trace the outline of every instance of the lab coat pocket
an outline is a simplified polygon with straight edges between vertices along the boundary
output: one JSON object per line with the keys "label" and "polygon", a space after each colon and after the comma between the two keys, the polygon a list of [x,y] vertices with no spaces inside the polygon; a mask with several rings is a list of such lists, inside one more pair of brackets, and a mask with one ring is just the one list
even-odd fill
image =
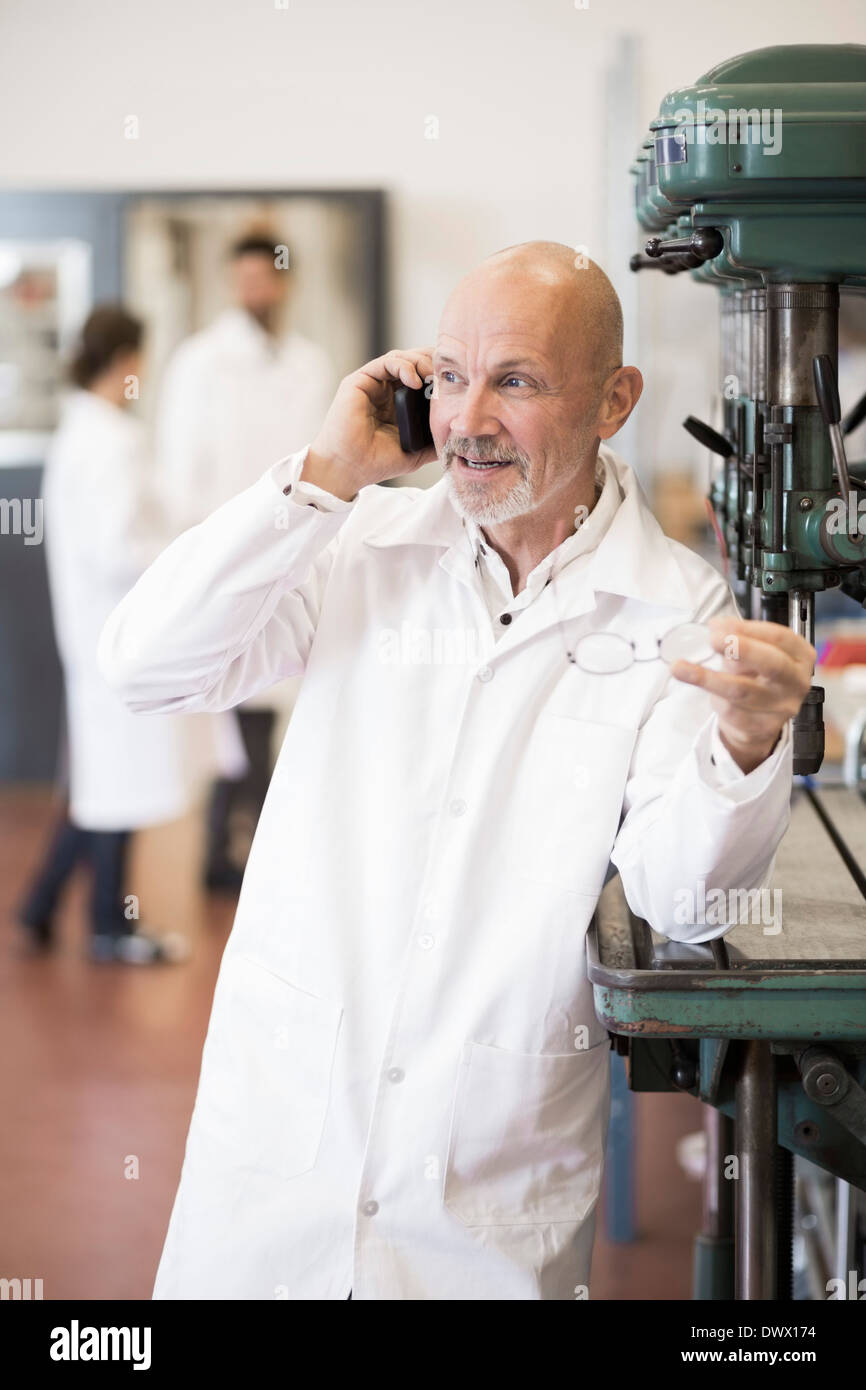
{"label": "lab coat pocket", "polygon": [[526,1055],[469,1041],[464,1047],[456,1088],[443,1195],[445,1206],[468,1225],[510,1225],[553,1222],[582,1222],[592,1209],[600,1188],[609,1102],[609,1042],[605,1041],[591,1048],[566,1054]]}
{"label": "lab coat pocket", "polygon": [[634,728],[545,712],[536,722],[524,761],[522,782],[514,789],[519,818],[512,859],[522,877],[582,893],[599,893],[603,885],[610,852],[618,829],[626,781],[637,732]]}
{"label": "lab coat pocket", "polygon": [[199,1140],[241,1165],[289,1178],[310,1170],[316,1162],[329,1103],[333,1062],[343,1009],[337,1003],[306,992],[249,957],[236,952],[227,962],[219,981],[203,1059],[194,1128]]}

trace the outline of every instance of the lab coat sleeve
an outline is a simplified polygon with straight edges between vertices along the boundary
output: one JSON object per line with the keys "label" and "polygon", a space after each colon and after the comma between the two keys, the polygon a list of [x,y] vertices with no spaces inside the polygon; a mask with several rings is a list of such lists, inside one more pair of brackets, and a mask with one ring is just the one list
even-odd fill
{"label": "lab coat sleeve", "polygon": [[[770,886],[777,848],[789,823],[793,765],[792,721],[787,721],[774,751],[757,767],[745,775],[724,746],[708,692],[670,677],[638,733],[627,781],[619,830],[610,859],[618,870],[629,907],[656,931],[676,940],[699,942],[723,935],[736,921],[697,909],[714,890],[722,890],[725,904],[748,901],[739,895]],[[695,622],[732,609],[727,595],[717,590],[694,616]]]}
{"label": "lab coat sleeve", "polygon": [[280,680],[303,673],[314,636],[340,529],[357,501],[343,501],[298,478],[307,448],[275,464],[261,479],[172,542],[109,617],[99,641],[98,660],[102,675],[131,709],[142,712],[213,711],[230,708]]}

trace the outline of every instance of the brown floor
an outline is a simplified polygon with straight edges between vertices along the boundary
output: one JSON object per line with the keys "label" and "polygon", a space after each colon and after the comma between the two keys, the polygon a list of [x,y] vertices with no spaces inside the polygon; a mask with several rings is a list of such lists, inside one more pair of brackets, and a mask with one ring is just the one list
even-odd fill
{"label": "brown floor", "polygon": [[[82,884],[71,889],[56,954],[40,959],[22,955],[12,915],[57,809],[49,794],[39,789],[5,789],[0,800],[0,1277],[42,1279],[45,1299],[148,1299],[178,1178],[216,972],[233,916],[233,899],[215,895],[200,900],[195,887],[202,835],[195,819],[138,838],[129,885],[141,898],[142,914],[161,928],[183,928],[194,943],[193,957],[186,965],[148,969],[90,965],[83,957]],[[701,1106],[684,1096],[638,1095],[638,1239],[633,1245],[610,1245],[600,1222],[593,1267],[593,1299],[689,1298],[693,1234],[700,1220],[700,1189],[683,1175],[674,1157],[677,1139],[701,1126]],[[171,919],[178,903],[183,920]]]}

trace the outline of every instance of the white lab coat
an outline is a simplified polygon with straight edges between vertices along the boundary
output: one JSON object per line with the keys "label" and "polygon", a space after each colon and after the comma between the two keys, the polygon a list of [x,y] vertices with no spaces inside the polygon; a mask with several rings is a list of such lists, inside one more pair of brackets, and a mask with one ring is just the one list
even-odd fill
{"label": "white lab coat", "polygon": [[256,481],[272,462],[301,447],[318,432],[337,385],[336,374],[325,350],[295,331],[275,341],[248,312],[235,307],[220,314],[212,325],[186,338],[169,361],[161,383],[157,433],[157,453],[168,513],[178,532],[198,523],[224,502]]}
{"label": "white lab coat", "polygon": [[584,936],[612,857],[632,908],[670,936],[704,941],[726,928],[676,924],[676,891],[703,878],[707,888],[764,886],[789,816],[792,764],[789,724],[773,756],[746,777],[723,751],[707,692],[674,680],[660,660],[613,675],[589,677],[567,661],[558,619],[566,614],[568,637],[604,628],[641,638],[730,607],[727,587],[708,563],[662,534],[630,469],[605,448],[625,496],[599,546],[571,563],[495,642],[465,529],[441,481],[429,489],[367,487],[349,504],[297,482],[304,452],[275,465],[258,482],[168,549],[109,619],[100,645],[102,669],[135,710],[219,709],[292,672],[306,673],[270,787],[219,975],[181,1178],[153,1296],[170,1299],[413,1299],[573,1299],[587,1282],[609,1109],[609,1038],[595,1016],[585,963]]}
{"label": "white lab coat", "polygon": [[150,721],[137,720],[100,676],[96,661],[97,640],[107,616],[157,554],[166,539],[150,486],[142,426],[125,411],[89,391],[78,390],[65,399],[60,425],[49,447],[43,480],[46,559],[56,637],[64,675],[69,767],[69,814],[75,825],[92,830],[130,830],[173,819],[185,813],[216,768],[242,772],[246,759],[232,716],[162,716]]}
{"label": "white lab coat", "polygon": [[[294,330],[276,340],[245,310],[234,308],[223,311],[211,325],[185,339],[169,362],[162,381],[157,426],[157,448],[161,486],[175,534],[197,524],[228,499],[252,484],[273,461],[301,447],[317,434],[338,385],[336,372],[325,350]],[[297,680],[271,688],[269,692],[247,702],[249,708],[275,709],[287,717],[298,691]]]}

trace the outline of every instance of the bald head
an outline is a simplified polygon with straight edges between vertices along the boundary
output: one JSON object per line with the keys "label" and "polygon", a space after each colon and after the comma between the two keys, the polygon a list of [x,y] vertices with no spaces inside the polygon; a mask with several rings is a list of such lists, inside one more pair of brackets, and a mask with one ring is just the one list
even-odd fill
{"label": "bald head", "polygon": [[559,242],[536,240],[508,247],[489,256],[459,281],[445,308],[443,324],[454,308],[471,301],[480,306],[485,298],[494,298],[525,316],[534,312],[546,325],[557,350],[571,359],[582,355],[597,377],[602,379],[622,364],[623,324],[621,305],[615,289],[602,268],[573,248]]}
{"label": "bald head", "polygon": [[623,318],[619,298],[611,282],[603,270],[580,251],[559,242],[537,240],[511,246],[491,255],[471,274],[476,275],[490,272],[524,277],[541,291],[542,287],[555,296],[564,325],[575,333],[590,338],[594,346],[594,357],[600,373],[605,376],[622,364],[623,342]]}
{"label": "bald head", "polygon": [[640,394],[640,373],[622,364],[622,313],[615,290],[603,270],[573,248],[556,242],[534,241],[506,248],[488,258],[459,281],[443,309],[433,360],[435,384],[430,423],[441,458],[451,478],[453,498],[461,509],[489,522],[521,516],[546,502],[557,505],[553,491],[574,488],[577,475],[592,488],[593,466],[599,443],[620,429]]}

